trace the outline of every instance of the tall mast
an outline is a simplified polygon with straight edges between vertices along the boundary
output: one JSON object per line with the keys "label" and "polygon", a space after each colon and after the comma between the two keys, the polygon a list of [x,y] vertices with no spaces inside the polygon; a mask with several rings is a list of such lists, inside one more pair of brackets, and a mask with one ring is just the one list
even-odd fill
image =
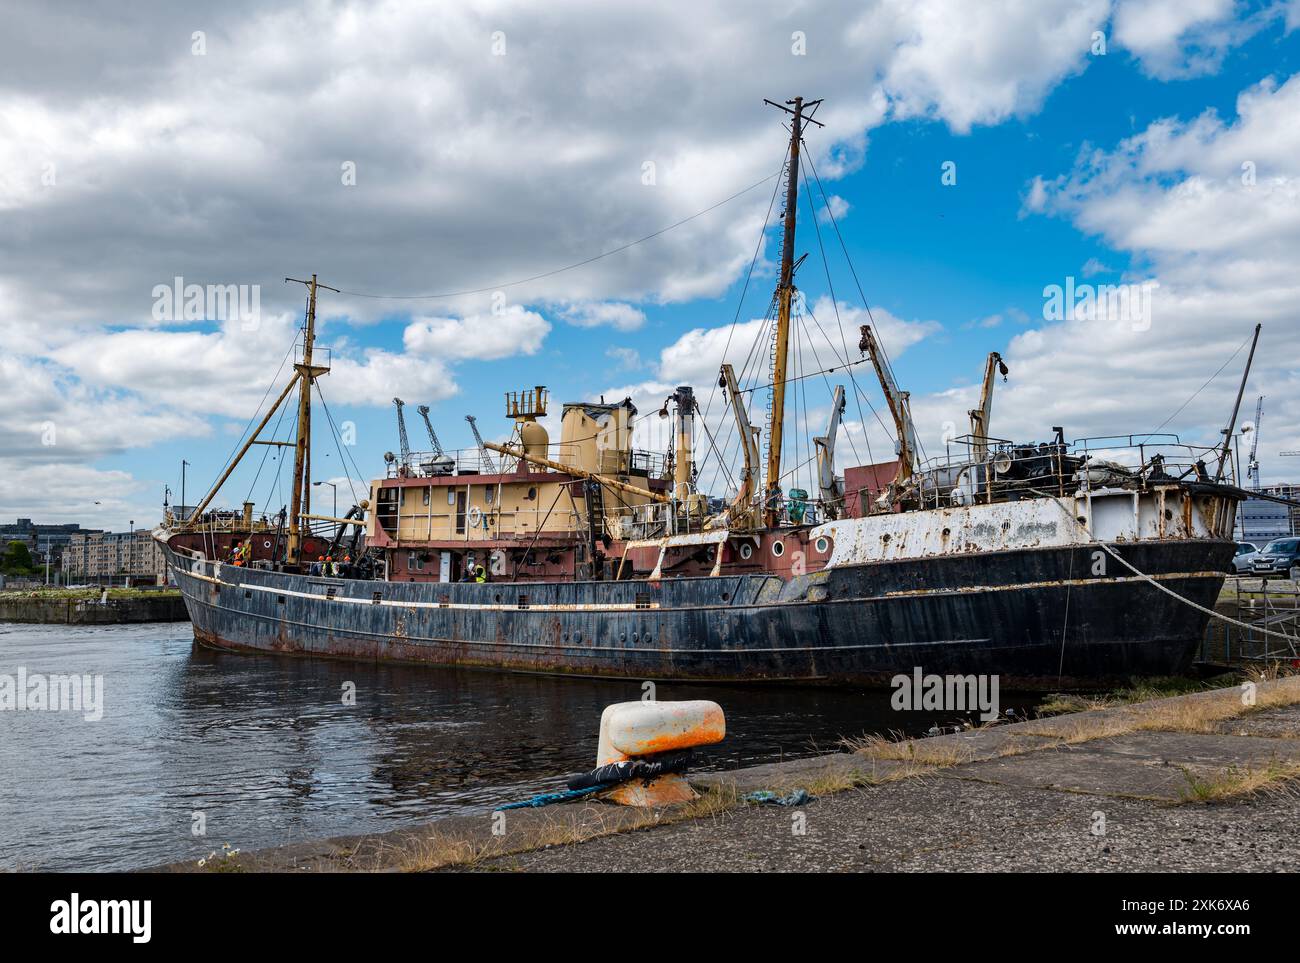
{"label": "tall mast", "polygon": [[804,102],[802,96],[786,102],[794,109],[769,101],[765,102],[791,114],[791,136],[788,157],[788,173],[784,215],[781,273],[777,291],[778,313],[771,366],[772,390],[772,407],[768,438],[769,445],[766,488],[764,499],[764,520],[772,528],[777,524],[781,497],[781,456],[791,308],[793,296],[794,256],[799,170],[799,151],[804,122],[820,123],[804,116],[804,108],[815,108],[821,101]]}
{"label": "tall mast", "polygon": [[328,366],[313,366],[317,288],[333,291],[337,290],[319,283],[314,273],[309,281],[287,278],[286,282],[303,283],[308,289],[308,303],[305,323],[302,361],[293,365],[298,374],[299,398],[296,442],[286,561],[291,564],[300,562],[301,546],[300,519],[310,512],[310,483],[309,472],[311,421],[311,391],[315,378],[329,370]]}

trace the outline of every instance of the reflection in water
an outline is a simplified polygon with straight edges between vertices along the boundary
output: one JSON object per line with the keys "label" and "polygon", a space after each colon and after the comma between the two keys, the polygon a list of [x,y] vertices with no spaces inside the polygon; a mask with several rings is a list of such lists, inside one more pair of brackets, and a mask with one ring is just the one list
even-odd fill
{"label": "reflection in water", "polygon": [[[91,724],[75,713],[0,712],[0,833],[0,868],[121,869],[203,856],[226,842],[247,850],[315,837],[389,829],[454,812],[477,811],[563,785],[565,775],[593,767],[599,714],[608,703],[640,699],[642,683],[219,653],[194,646],[187,624],[91,627],[0,625],[0,672],[103,674],[104,717]],[[811,688],[659,684],[658,699],[707,698],[720,702],[727,714],[728,739],[698,755],[696,769],[725,769],[833,750],[840,736],[897,730],[915,734],[948,717],[891,711],[888,690],[858,691]],[[192,835],[198,813],[206,820],[206,836]],[[355,706],[344,705],[345,685],[355,685]],[[1003,707],[1029,705],[1004,694]]]}

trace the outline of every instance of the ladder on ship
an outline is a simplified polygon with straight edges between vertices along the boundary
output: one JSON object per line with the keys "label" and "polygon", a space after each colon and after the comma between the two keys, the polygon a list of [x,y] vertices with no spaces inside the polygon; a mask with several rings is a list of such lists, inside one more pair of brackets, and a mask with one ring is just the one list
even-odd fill
{"label": "ladder on ship", "polygon": [[606,514],[604,502],[604,488],[598,481],[588,480],[584,485],[585,505],[588,523],[588,546],[593,580],[599,580],[602,576],[603,570],[604,550],[610,540],[606,530]]}

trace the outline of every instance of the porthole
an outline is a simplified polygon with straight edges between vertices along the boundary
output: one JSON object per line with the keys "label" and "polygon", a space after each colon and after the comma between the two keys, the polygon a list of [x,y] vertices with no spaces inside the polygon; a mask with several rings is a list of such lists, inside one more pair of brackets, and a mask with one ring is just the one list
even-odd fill
{"label": "porthole", "polygon": [[774,557],[779,558],[783,556],[785,551],[783,542],[779,540],[772,542],[771,548],[771,552]]}
{"label": "porthole", "polygon": [[753,553],[753,549],[752,545],[748,543],[743,543],[739,549],[739,557],[743,560],[747,560],[751,558]]}
{"label": "porthole", "polygon": [[818,554],[824,555],[828,554],[830,547],[830,540],[825,536],[820,536],[815,540],[814,547]]}

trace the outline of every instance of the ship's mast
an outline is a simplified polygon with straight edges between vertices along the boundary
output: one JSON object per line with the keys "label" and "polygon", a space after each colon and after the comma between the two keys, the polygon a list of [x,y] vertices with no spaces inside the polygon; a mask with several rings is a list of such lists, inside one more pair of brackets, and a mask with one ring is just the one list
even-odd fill
{"label": "ship's mast", "polygon": [[803,126],[807,121],[823,126],[805,115],[805,110],[815,109],[820,100],[805,103],[801,96],[787,102],[794,109],[769,101],[765,102],[791,114],[791,138],[789,147],[780,280],[777,291],[778,311],[771,366],[772,390],[772,408],[768,439],[769,445],[766,488],[764,499],[764,518],[768,527],[775,527],[778,521],[781,493],[781,453],[783,438],[784,409],[791,310],[794,291],[794,248],[798,194],[799,154]]}
{"label": "ship's mast", "polygon": [[293,480],[286,561],[291,564],[299,563],[301,551],[300,517],[310,512],[310,478],[311,390],[315,378],[329,371],[328,367],[313,365],[313,351],[315,335],[315,319],[318,288],[338,292],[334,289],[319,283],[314,273],[309,281],[289,278],[285,281],[304,284],[308,289],[308,304],[305,322],[302,360],[293,366],[298,373],[299,399]]}

